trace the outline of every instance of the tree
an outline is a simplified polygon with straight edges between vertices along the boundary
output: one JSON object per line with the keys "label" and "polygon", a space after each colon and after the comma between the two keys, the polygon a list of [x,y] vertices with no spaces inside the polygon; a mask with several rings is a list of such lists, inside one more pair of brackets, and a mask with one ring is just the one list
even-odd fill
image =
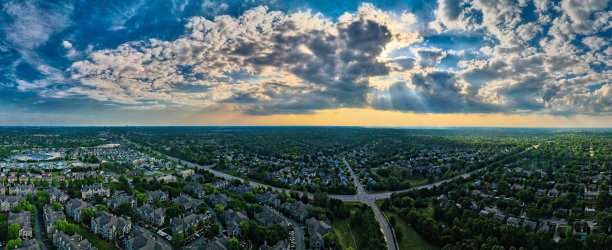
{"label": "tree", "polygon": [[22,240],[21,238],[17,238],[8,241],[5,249],[13,249],[18,248],[22,246]]}
{"label": "tree", "polygon": [[181,233],[174,233],[172,237],[172,243],[177,247],[181,247],[185,245],[185,238],[183,234]]}
{"label": "tree", "polygon": [[219,205],[216,205],[214,209],[216,213],[220,215],[223,214],[224,210],[224,209],[223,205],[217,204]]}
{"label": "tree", "polygon": [[117,209],[117,213],[123,215],[129,215],[131,214],[132,206],[130,203],[126,202],[121,204],[120,204]]}
{"label": "tree", "polygon": [[10,240],[14,239],[19,238],[20,225],[16,223],[14,223],[10,225],[8,229],[8,239]]}
{"label": "tree", "polygon": [[65,220],[57,220],[55,224],[56,229],[61,231],[69,235],[73,235],[79,230],[79,226],[75,224],[70,223]]}
{"label": "tree", "polygon": [[600,208],[608,208],[612,206],[612,200],[608,192],[599,192],[599,193],[596,198],[596,203],[599,209]]}
{"label": "tree", "polygon": [[612,236],[609,236],[605,234],[591,234],[589,235],[588,235],[586,240],[584,249],[606,249],[612,245]]}
{"label": "tree", "polygon": [[309,209],[310,214],[313,214],[311,215],[319,220],[325,220],[326,218],[327,210],[323,208],[319,207],[313,207]]}
{"label": "tree", "polygon": [[139,190],[134,190],[133,193],[138,203],[139,204],[143,204],[147,202],[149,198],[148,197],[147,195],[143,193],[138,191]]}
{"label": "tree", "polygon": [[242,249],[240,243],[237,238],[233,237],[228,240],[228,245],[230,250],[238,250]]}
{"label": "tree", "polygon": [[55,202],[54,201],[52,205],[53,209],[53,210],[57,211],[61,211],[63,207],[61,203]]}
{"label": "tree", "polygon": [[333,233],[329,232],[325,234],[324,234],[323,238],[326,246],[331,247],[335,245],[336,239],[335,235]]}
{"label": "tree", "polygon": [[169,217],[171,218],[178,217],[185,212],[183,211],[182,207],[179,204],[175,202],[168,208],[166,212],[168,216]]}
{"label": "tree", "polygon": [[91,208],[85,208],[87,209],[83,209],[81,213],[82,220],[85,224],[89,225],[90,224],[92,219],[97,217],[98,215],[98,213],[94,210]]}
{"label": "tree", "polygon": [[50,199],[51,195],[48,193],[38,189],[37,194],[39,204],[48,204],[50,203]]}
{"label": "tree", "polygon": [[188,235],[193,235],[195,233],[196,229],[194,225],[193,224],[191,225],[190,226],[188,230]]}
{"label": "tree", "polygon": [[106,206],[102,204],[98,204],[97,206],[96,204],[96,208],[98,211],[102,211],[109,212],[108,206],[107,208]]}
{"label": "tree", "polygon": [[0,241],[7,241],[8,239],[8,225],[7,221],[0,221]]}
{"label": "tree", "polygon": [[220,229],[219,225],[215,223],[216,224],[212,224],[209,229],[206,230],[204,234],[207,239],[211,239],[213,237],[217,236],[219,233]]}

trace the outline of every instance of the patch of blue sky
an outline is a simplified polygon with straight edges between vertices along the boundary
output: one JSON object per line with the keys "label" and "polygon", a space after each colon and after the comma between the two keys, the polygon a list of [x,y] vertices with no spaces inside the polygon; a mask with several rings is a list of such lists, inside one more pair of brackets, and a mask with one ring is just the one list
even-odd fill
{"label": "patch of blue sky", "polygon": [[460,55],[451,53],[447,54],[440,62],[437,67],[438,68],[448,70],[458,70],[459,68],[458,63],[463,60],[469,60],[481,58],[484,56],[482,54],[476,51],[472,50],[465,50],[463,54]]}
{"label": "patch of blue sky", "polygon": [[437,34],[425,37],[423,42],[415,44],[415,46],[419,46],[440,48],[446,50],[458,50],[473,49],[477,49],[484,46],[492,46],[495,44],[493,42],[484,39],[484,35],[480,32],[463,32],[453,31],[440,34]]}
{"label": "patch of blue sky", "polygon": [[593,92],[598,90],[606,84],[606,83],[603,82],[601,83],[590,85],[587,86],[587,87],[589,91],[589,92]]}

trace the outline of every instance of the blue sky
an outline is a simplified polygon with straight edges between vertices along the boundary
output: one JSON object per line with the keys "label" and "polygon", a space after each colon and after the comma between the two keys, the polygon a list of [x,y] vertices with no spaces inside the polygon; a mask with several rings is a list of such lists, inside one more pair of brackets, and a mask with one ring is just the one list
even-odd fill
{"label": "blue sky", "polygon": [[0,2],[0,124],[125,124],[176,124],[186,120],[190,124],[205,124],[220,113],[246,117],[317,114],[322,111],[353,109],[416,114],[477,114],[538,115],[566,117],[578,116],[610,121],[612,98],[610,33],[612,24],[610,2],[605,0],[579,1],[522,0],[410,1],[293,1],[273,0],[226,1],[204,0],[148,1],[143,0],[91,1],[61,0],[9,0]]}

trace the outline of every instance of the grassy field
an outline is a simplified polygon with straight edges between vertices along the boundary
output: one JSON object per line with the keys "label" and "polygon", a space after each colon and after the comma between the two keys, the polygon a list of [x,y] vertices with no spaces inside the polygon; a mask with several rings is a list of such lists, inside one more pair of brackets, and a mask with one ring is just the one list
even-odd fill
{"label": "grassy field", "polygon": [[423,177],[415,177],[407,179],[409,180],[412,187],[424,185],[428,183],[428,182],[427,178]]}
{"label": "grassy field", "polygon": [[418,210],[427,215],[430,217],[433,217],[434,213],[434,211],[433,204],[429,202],[428,201],[428,206],[425,208],[419,208]]}
{"label": "grassy field", "polygon": [[[349,218],[345,219],[335,219],[332,223],[333,230],[342,249],[346,249],[351,246],[354,249],[358,249],[356,244],[359,246],[360,240],[368,236],[364,234],[362,230],[359,226],[355,227],[351,227]],[[356,202],[344,202],[351,210],[351,214],[353,214],[357,208],[363,204]]]}
{"label": "grassy field", "polygon": [[78,223],[74,223],[79,226],[79,229],[77,233],[89,241],[92,245],[98,249],[105,250],[119,250],[119,248],[114,245],[114,244],[104,240],[98,235],[95,234],[82,225]]}
{"label": "grassy field", "polygon": [[439,249],[439,248],[428,242],[424,239],[414,230],[408,226],[406,224],[403,220],[393,213],[388,211],[384,211],[387,217],[394,216],[396,217],[397,225],[394,230],[397,230],[395,235],[400,234],[400,238],[396,239],[400,250],[408,249],[413,250],[411,249],[422,250],[430,250]]}
{"label": "grassy field", "polygon": [[349,220],[350,219],[337,219],[332,222],[332,226],[334,231],[334,233],[337,237],[338,242],[340,245],[342,250],[343,249],[347,249],[349,247],[353,247],[351,248],[357,249],[353,240],[354,233],[353,235],[350,227]]}

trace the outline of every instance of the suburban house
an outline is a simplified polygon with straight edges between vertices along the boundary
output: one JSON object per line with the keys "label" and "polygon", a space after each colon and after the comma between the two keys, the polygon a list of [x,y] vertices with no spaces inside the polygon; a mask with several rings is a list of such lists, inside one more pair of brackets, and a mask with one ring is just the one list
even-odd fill
{"label": "suburban house", "polygon": [[192,244],[184,247],[183,249],[186,250],[199,250],[203,249],[210,250],[227,250],[228,248],[227,246],[228,238],[224,237],[216,238],[218,237],[213,237],[213,238],[207,241],[199,241],[195,242]]}
{"label": "suburban house", "polygon": [[251,191],[251,188],[245,185],[240,185],[238,186],[233,186],[229,188],[230,192],[240,195],[242,195],[246,194],[246,193]]}
{"label": "suburban house", "polygon": [[16,249],[19,250],[39,250],[41,249],[36,239],[24,239],[23,241],[22,239],[22,244],[20,248]]}
{"label": "suburban house", "polygon": [[46,189],[45,191],[50,194],[50,200],[51,204],[53,202],[65,203],[69,198],[68,194],[56,188],[48,188],[50,189]]}
{"label": "suburban house", "polygon": [[229,199],[226,195],[222,194],[209,194],[211,195],[207,195],[206,197],[210,202],[212,206],[222,205],[224,208],[228,206]]}
{"label": "suburban house", "polygon": [[76,234],[70,236],[60,231],[53,235],[53,243],[55,247],[59,250],[97,250],[97,248],[93,247],[87,240],[82,238],[80,235]]}
{"label": "suburban house", "polygon": [[229,186],[229,182],[224,180],[219,180],[212,183],[212,184],[215,189],[220,190],[226,189]]}
{"label": "suburban house", "polygon": [[262,224],[267,226],[271,226],[275,224],[279,224],[282,226],[287,227],[289,224],[283,215],[279,214],[281,213],[271,208],[268,206],[263,206],[261,212],[254,215],[256,221]]}
{"label": "suburban house", "polygon": [[154,209],[151,205],[147,204],[143,205],[144,206],[134,208],[134,212],[140,216],[143,220],[150,224],[154,225],[159,226],[163,225],[164,222],[166,217],[164,208],[160,208]]}
{"label": "suburban house", "polygon": [[292,248],[286,240],[280,240],[282,241],[278,241],[275,245],[271,246],[268,246],[265,242],[263,246],[262,244],[259,249],[260,250],[289,250]]}
{"label": "suburban house", "polygon": [[203,186],[199,184],[187,184],[185,187],[186,192],[192,196],[193,197],[198,199],[202,199],[205,198],[206,194],[205,190]]}
{"label": "suburban house", "polygon": [[47,234],[52,234],[55,230],[55,225],[56,221],[61,220],[65,220],[66,218],[63,212],[59,211],[55,211],[51,206],[48,205],[43,208],[43,219]]}
{"label": "suburban house", "polygon": [[287,203],[287,202],[282,204],[281,207],[291,214],[292,217],[297,220],[301,222],[303,222],[308,218],[310,217],[309,209],[312,207],[310,204],[305,204],[299,201],[298,201],[291,203]]}
{"label": "suburban house", "polygon": [[30,195],[35,195],[37,190],[34,186],[26,185],[15,185],[10,187],[9,188],[9,195],[25,196]]}
{"label": "suburban house", "polygon": [[19,236],[22,238],[31,238],[33,235],[33,230],[31,224],[31,213],[28,211],[21,211],[23,212],[15,213],[9,213],[8,220],[8,225],[16,224],[20,225]]}
{"label": "suburban house", "polygon": [[190,213],[180,218],[172,218],[170,222],[169,228],[172,232],[173,234],[176,233],[186,233],[192,225],[197,228],[199,222],[207,219],[206,215]]}
{"label": "suburban house", "polygon": [[105,197],[109,197],[110,195],[110,189],[101,185],[94,185],[90,186],[83,186],[81,190],[82,195],[82,199],[87,200],[93,198],[95,195],[99,195]]}
{"label": "suburban house", "polygon": [[171,200],[175,203],[177,203],[186,211],[190,211],[192,212],[196,210],[199,204],[196,202],[191,198],[185,195],[181,195]]}
{"label": "suburban house", "polygon": [[280,201],[278,197],[278,194],[274,193],[266,192],[267,193],[257,194],[255,195],[256,201],[261,204],[265,204],[273,206],[278,206],[280,205]]}
{"label": "suburban house", "polygon": [[81,220],[81,213],[84,209],[89,207],[89,204],[79,199],[71,199],[66,203],[64,207],[65,207],[66,214],[74,220],[78,222],[82,221]]}
{"label": "suburban house", "polygon": [[121,237],[126,234],[130,231],[132,226],[130,221],[120,217],[110,214],[106,212],[101,212],[99,217],[91,221],[91,230],[95,233],[100,235],[104,238],[110,240]]}
{"label": "suburban house", "polygon": [[160,190],[157,190],[153,191],[147,191],[146,194],[148,198],[148,202],[152,203],[153,202],[157,201],[164,202],[168,200],[169,198],[169,197],[168,193]]}
{"label": "suburban house", "polygon": [[236,212],[234,210],[230,209],[224,212],[224,217],[227,228],[227,233],[229,237],[236,237],[241,235],[240,223],[244,221],[248,221],[249,220],[247,215],[244,211]]}
{"label": "suburban house", "polygon": [[133,195],[120,195],[118,196],[114,196],[106,199],[105,201],[105,205],[110,209],[114,211],[115,210],[122,204],[126,203],[130,204],[131,208],[137,205],[137,202]]}
{"label": "suburban house", "polygon": [[307,223],[307,228],[310,241],[310,249],[320,249],[324,247],[324,234],[332,232],[332,228],[329,224],[324,221],[322,221],[312,218],[307,220],[306,225]]}
{"label": "suburban house", "polygon": [[170,250],[174,248],[162,240],[158,236],[139,226],[135,226],[131,233],[129,237],[124,241],[125,249],[130,250]]}
{"label": "suburban house", "polygon": [[4,212],[6,212],[11,211],[13,207],[14,207],[20,202],[26,198],[19,196],[7,196],[1,195],[0,198],[0,210]]}

